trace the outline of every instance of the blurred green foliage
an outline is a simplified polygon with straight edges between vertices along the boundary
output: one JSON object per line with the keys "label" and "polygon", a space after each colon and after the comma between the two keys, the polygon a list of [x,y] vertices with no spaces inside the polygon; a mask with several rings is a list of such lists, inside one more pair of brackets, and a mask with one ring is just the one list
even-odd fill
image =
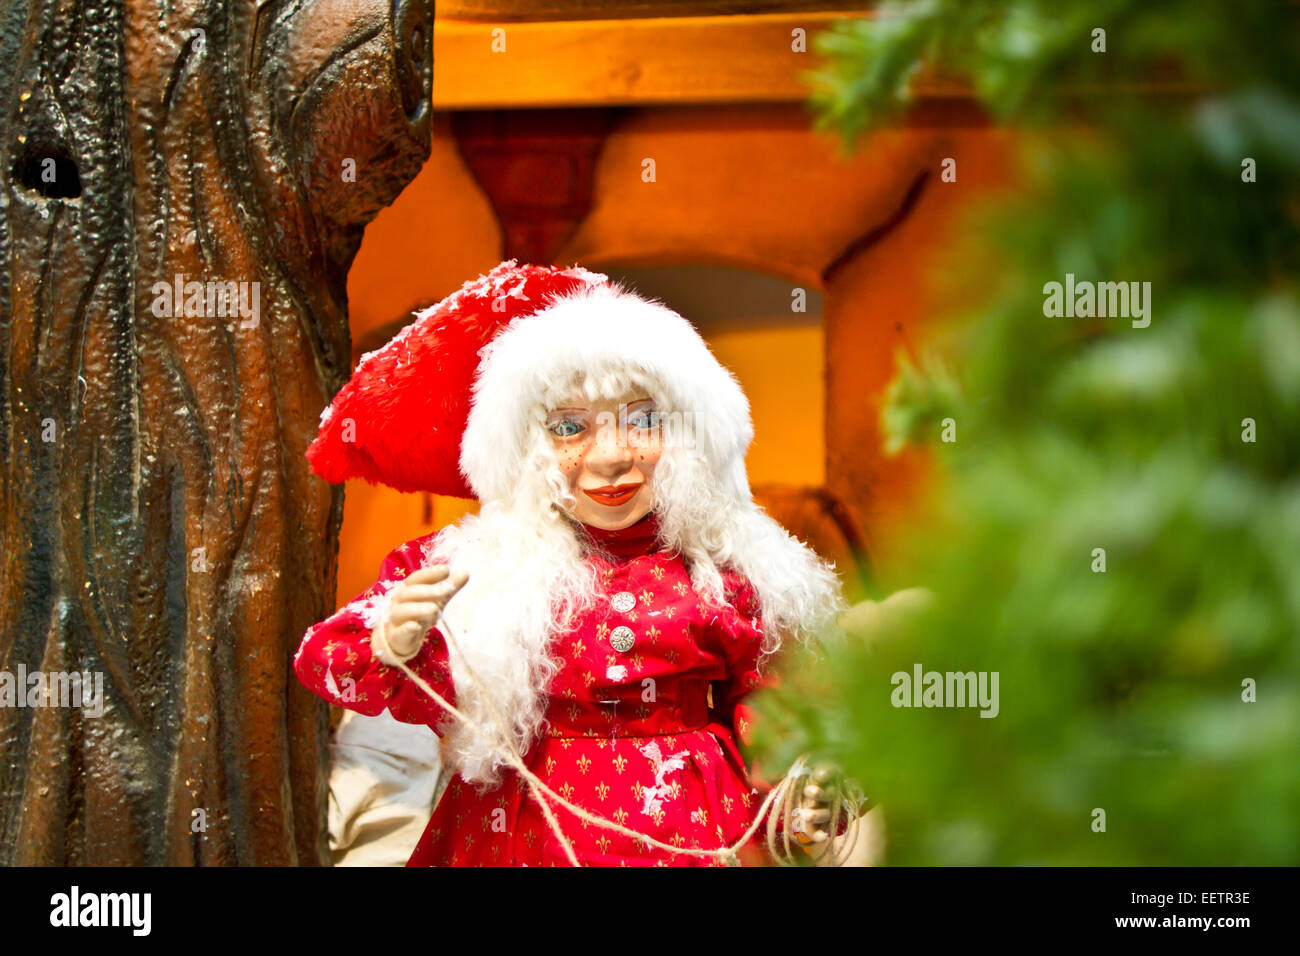
{"label": "blurred green foliage", "polygon": [[[816,101],[821,125],[841,131],[849,144],[910,106],[910,82],[924,70],[964,80],[996,119],[1026,131],[1017,189],[970,224],[970,243],[944,270],[966,273],[973,297],[930,347],[945,353],[902,365],[883,417],[892,444],[931,442],[944,472],[933,517],[880,573],[881,591],[920,584],[934,590],[932,609],[881,635],[856,634],[760,701],[759,752],[777,762],[809,748],[837,760],[885,808],[891,864],[1300,864],[1300,297],[1297,293],[1300,138],[1300,36],[1293,6],[1254,2],[953,2],[892,4],[818,39],[829,60]],[[1081,280],[1152,282],[1151,326],[1135,329],[1128,318],[1045,318],[1043,287],[1068,273]],[[984,720],[976,709],[893,707],[891,674],[925,670],[999,672],[1000,713]],[[957,442],[938,443],[941,419],[957,420]],[[1242,182],[1245,157],[1256,160],[1256,182]],[[1097,27],[1106,30],[1106,53],[1091,52]],[[1093,831],[1095,807],[1106,811],[1106,832]],[[1255,681],[1257,701],[1242,701],[1245,680]],[[1105,548],[1105,573],[1094,572],[1096,548]],[[1255,441],[1244,441],[1245,419],[1254,420]]]}

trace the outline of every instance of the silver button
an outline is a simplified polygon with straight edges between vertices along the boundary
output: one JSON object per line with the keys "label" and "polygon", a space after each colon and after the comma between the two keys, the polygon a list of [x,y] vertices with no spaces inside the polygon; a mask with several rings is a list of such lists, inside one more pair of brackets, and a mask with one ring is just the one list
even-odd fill
{"label": "silver button", "polygon": [[612,597],[611,602],[613,609],[621,613],[625,613],[635,607],[636,599],[632,593],[627,591],[620,591]]}
{"label": "silver button", "polygon": [[621,653],[627,652],[634,646],[635,640],[635,635],[631,628],[624,626],[619,626],[612,631],[610,635],[610,642],[614,649]]}

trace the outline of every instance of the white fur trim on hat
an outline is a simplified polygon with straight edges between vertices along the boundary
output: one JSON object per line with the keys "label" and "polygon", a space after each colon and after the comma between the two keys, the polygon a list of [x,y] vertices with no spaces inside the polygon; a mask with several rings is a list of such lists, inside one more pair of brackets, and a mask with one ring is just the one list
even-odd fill
{"label": "white fur trim on hat", "polygon": [[610,374],[638,373],[663,390],[656,398],[665,413],[679,412],[690,425],[695,449],[737,501],[750,499],[743,461],[753,435],[749,404],[735,376],[719,363],[690,322],[660,302],[649,300],[615,284],[598,284],[560,296],[539,312],[515,319],[485,347],[473,389],[473,401],[461,447],[460,470],[481,502],[507,501],[516,486],[535,426],[572,384],[575,374],[599,385]]}

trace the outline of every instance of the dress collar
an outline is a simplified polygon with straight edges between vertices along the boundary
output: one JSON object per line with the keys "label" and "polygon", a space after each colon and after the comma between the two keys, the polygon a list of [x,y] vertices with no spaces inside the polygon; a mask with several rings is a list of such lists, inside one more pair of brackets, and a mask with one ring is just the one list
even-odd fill
{"label": "dress collar", "polygon": [[651,554],[661,549],[658,534],[659,523],[657,514],[653,510],[632,525],[622,529],[612,530],[601,529],[582,523],[579,527],[590,549],[606,552],[619,559],[629,559],[637,556]]}

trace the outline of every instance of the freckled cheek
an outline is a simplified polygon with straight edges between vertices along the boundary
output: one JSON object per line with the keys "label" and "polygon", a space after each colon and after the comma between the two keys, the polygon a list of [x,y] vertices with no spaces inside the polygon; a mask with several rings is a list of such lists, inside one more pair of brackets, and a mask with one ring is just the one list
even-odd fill
{"label": "freckled cheek", "polygon": [[587,449],[583,447],[576,447],[571,446],[561,446],[556,449],[557,461],[561,471],[568,481],[571,487],[576,486],[585,465]]}
{"label": "freckled cheek", "polygon": [[637,452],[637,459],[638,465],[648,478],[653,473],[661,456],[661,449],[658,447],[650,447]]}

